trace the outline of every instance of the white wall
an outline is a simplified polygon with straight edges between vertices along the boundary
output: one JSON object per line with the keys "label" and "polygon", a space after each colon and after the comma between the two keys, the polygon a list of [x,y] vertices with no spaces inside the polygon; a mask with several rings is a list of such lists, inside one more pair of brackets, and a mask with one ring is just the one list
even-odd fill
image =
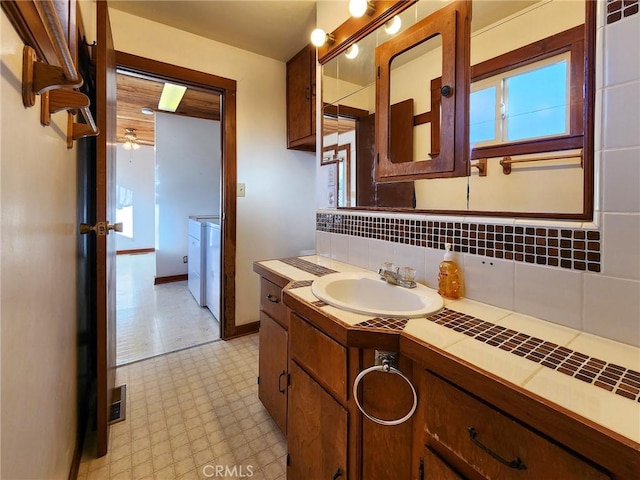
{"label": "white wall", "polygon": [[[640,13],[605,26],[602,17],[607,4],[602,1],[598,3],[599,15],[597,35],[598,55],[595,144],[596,209],[594,222],[563,222],[467,217],[463,221],[558,227],[599,229],[601,237],[601,273],[592,273],[490,258],[483,267],[484,257],[466,254],[457,257],[463,268],[467,297],[520,312],[632,345],[640,346],[640,138],[640,58],[637,51],[628,45],[640,45]],[[415,265],[428,285],[435,286],[438,263],[442,260],[442,251],[359,237],[317,232],[317,252],[374,269],[382,258],[400,264]],[[459,221],[464,217],[448,217],[420,216],[427,219]]]}
{"label": "white wall", "polygon": [[77,393],[77,351],[76,266],[77,262],[76,183],[77,166],[76,151],[66,148],[66,113],[53,114],[51,127],[41,127],[39,99],[35,107],[27,109],[22,105],[21,84],[23,44],[2,11],[0,15],[0,106],[1,110],[0,139],[0,194],[1,238],[0,242],[1,420],[1,479],[68,479],[76,437]]}
{"label": "white wall", "polygon": [[132,196],[133,206],[133,225],[129,226],[132,230],[133,236],[129,237],[119,233],[116,236],[116,247],[117,251],[155,248],[155,238],[155,156],[154,147],[143,145],[137,150],[131,150],[127,151],[122,148],[122,144],[117,144],[117,151],[116,184],[133,192]]}
{"label": "white wall", "polygon": [[187,265],[183,261],[183,256],[188,255],[188,216],[220,215],[221,149],[220,139],[221,135],[220,122],[157,112],[155,118],[156,170],[156,206],[157,224],[156,277],[187,274]]}
{"label": "white wall", "polygon": [[[115,10],[110,10],[111,21],[116,49],[137,55],[237,80],[237,170],[238,182],[246,183],[246,197],[238,198],[237,206],[236,277],[236,325],[257,321],[259,309],[259,279],[252,269],[254,261],[298,254],[300,250],[313,248],[315,219],[315,158],[313,154],[286,150],[286,99],[285,94],[286,72],[285,63],[261,56]],[[83,1],[81,5],[84,22],[90,25],[94,16],[91,2]],[[286,228],[290,225],[296,225],[295,229]],[[94,38],[89,32],[89,42]]]}

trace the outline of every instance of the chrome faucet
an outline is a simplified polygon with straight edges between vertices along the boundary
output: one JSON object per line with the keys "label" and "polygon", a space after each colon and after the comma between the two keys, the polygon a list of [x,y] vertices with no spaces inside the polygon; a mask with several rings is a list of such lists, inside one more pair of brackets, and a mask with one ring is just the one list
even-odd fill
{"label": "chrome faucet", "polygon": [[383,280],[390,284],[400,286],[406,288],[414,288],[418,285],[414,280],[415,274],[415,270],[409,267],[403,267],[401,274],[397,266],[385,261],[379,269],[378,273]]}

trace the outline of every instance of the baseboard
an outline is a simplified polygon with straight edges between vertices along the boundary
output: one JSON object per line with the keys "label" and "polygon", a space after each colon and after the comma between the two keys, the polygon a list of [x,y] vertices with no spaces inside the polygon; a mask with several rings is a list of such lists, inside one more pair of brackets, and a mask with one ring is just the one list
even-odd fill
{"label": "baseboard", "polygon": [[155,277],[154,281],[154,285],[163,284],[182,281],[187,281],[188,279],[188,274],[181,274],[179,275],[168,276],[160,277]]}
{"label": "baseboard", "polygon": [[255,333],[259,331],[260,321],[255,321],[257,322],[253,322],[246,324],[238,325],[235,327],[235,331],[233,335],[227,338],[228,339],[235,338]]}
{"label": "baseboard", "polygon": [[155,252],[155,248],[146,248],[142,249],[121,250],[116,251],[116,255],[135,254],[153,253]]}

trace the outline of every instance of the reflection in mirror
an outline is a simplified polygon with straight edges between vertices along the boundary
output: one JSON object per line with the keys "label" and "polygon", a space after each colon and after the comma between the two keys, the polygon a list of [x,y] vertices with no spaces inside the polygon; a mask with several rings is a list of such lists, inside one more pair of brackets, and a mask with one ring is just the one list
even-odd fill
{"label": "reflection in mirror", "polygon": [[584,182],[583,158],[584,134],[584,100],[585,4],[579,1],[551,1],[539,2],[524,1],[520,2],[474,2],[471,56],[470,141],[472,166],[481,160],[487,163],[482,176],[479,168],[472,168],[469,184],[469,209],[484,211],[579,213],[583,212]]}
{"label": "reflection in mirror", "polygon": [[356,154],[355,149],[356,119],[344,117],[339,118],[326,115],[323,120],[324,124],[324,142],[322,158],[322,165],[329,169],[329,186],[333,187],[332,194],[337,207],[356,207],[356,177],[355,164]]}
{"label": "reflection in mirror", "polygon": [[[436,102],[432,102],[433,85],[442,75],[442,38],[439,34],[392,58],[390,69],[390,136],[389,159],[394,163],[399,163],[428,160],[439,154],[439,129],[433,129],[431,119],[434,114],[437,118],[435,125],[440,125],[439,87],[435,90]],[[397,108],[394,112],[393,105],[406,105],[403,109]]]}
{"label": "reflection in mirror", "polygon": [[[354,118],[356,146],[351,149],[351,161],[356,191],[350,198],[351,205],[413,208],[424,210],[476,212],[562,218],[590,218],[592,196],[592,84],[587,83],[596,62],[592,56],[595,12],[594,2],[574,1],[552,0],[484,0],[472,2],[471,45],[470,147],[469,158],[471,166],[469,177],[412,180],[403,201],[395,204],[376,193],[380,184],[371,181],[369,187],[363,187],[361,161],[371,171],[375,148],[373,134],[367,134],[375,115],[375,48],[395,36],[385,32],[383,27],[358,41],[359,54],[352,60],[341,54],[323,65],[323,105],[332,109],[330,118]],[[395,112],[403,100],[413,99],[414,139],[410,144],[413,159],[427,160],[436,152],[438,121],[420,125],[419,114],[431,109],[431,104],[421,104],[438,80],[429,75],[426,81],[412,82],[413,92],[403,96],[392,94],[390,116],[405,118],[405,114]],[[420,0],[400,14],[402,32],[448,3]],[[324,146],[346,144],[337,132],[336,137],[325,139]],[[347,108],[355,108],[367,113],[343,117],[336,112],[345,112]],[[402,157],[394,157],[394,163],[408,157]],[[397,133],[390,133],[392,143]]]}

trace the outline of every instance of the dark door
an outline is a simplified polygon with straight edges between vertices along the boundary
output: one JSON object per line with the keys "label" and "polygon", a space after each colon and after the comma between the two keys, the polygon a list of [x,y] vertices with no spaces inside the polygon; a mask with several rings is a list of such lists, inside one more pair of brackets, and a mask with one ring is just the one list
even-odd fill
{"label": "dark door", "polygon": [[96,101],[97,123],[100,133],[97,138],[96,175],[96,294],[97,378],[97,455],[102,456],[107,453],[111,402],[115,381],[116,347],[115,324],[115,235],[110,233],[115,217],[116,94],[116,60],[106,0],[98,0],[97,5],[96,87]]}

